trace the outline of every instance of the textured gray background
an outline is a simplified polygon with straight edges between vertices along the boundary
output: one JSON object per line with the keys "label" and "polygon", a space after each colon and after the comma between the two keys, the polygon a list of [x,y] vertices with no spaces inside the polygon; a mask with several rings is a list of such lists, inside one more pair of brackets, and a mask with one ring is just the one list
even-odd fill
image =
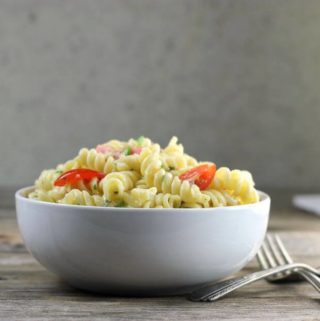
{"label": "textured gray background", "polygon": [[257,1],[161,0],[68,0],[0,0],[0,185],[18,186],[32,183],[41,169],[50,167],[73,156],[81,146],[93,146],[114,137],[125,139],[143,134],[163,144],[174,134],[179,136],[187,151],[203,160],[209,159],[233,167],[246,168],[252,171],[259,187],[315,188],[320,186],[320,156],[319,133],[320,105],[320,1],[280,0]]}

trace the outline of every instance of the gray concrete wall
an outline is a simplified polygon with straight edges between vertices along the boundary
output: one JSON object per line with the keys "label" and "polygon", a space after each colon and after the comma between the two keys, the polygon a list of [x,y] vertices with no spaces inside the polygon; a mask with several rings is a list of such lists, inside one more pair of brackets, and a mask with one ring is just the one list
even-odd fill
{"label": "gray concrete wall", "polygon": [[173,135],[178,135],[188,151],[203,160],[209,159],[231,167],[247,168],[252,171],[259,186],[302,188],[315,188],[320,186],[319,162],[320,156],[319,132],[320,107],[320,1],[270,0],[266,1],[188,0],[0,0],[0,185],[12,186],[30,184],[41,169],[50,167],[73,156],[81,146],[93,146],[114,137],[124,139],[133,136],[145,135],[164,144]]}

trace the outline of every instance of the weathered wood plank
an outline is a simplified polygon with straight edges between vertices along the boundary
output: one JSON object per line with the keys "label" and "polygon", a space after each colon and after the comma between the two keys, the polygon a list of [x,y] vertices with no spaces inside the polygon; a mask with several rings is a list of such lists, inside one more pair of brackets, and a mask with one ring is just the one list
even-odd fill
{"label": "weathered wood plank", "polygon": [[93,318],[97,320],[104,318],[111,320],[194,320],[196,316],[200,320],[222,319],[237,320],[241,319],[248,320],[269,320],[273,317],[279,320],[316,320],[320,306],[320,297],[306,283],[277,285],[264,282],[260,282],[240,290],[222,300],[212,304],[194,303],[188,301],[183,297],[151,298],[120,298],[95,295],[78,291],[61,282],[54,276],[35,264],[34,270],[7,272],[11,276],[0,281],[0,305],[1,319],[11,320],[24,319],[29,320],[33,319],[54,320],[60,317],[66,320]]}
{"label": "weathered wood plank", "polygon": [[[55,320],[59,319],[68,320],[82,319],[89,320],[207,320],[272,320],[318,320],[319,300],[304,289],[305,285],[295,286],[290,286],[290,291],[286,290],[287,285],[282,285],[279,291],[279,286],[271,286],[268,290],[256,292],[256,288],[254,292],[249,287],[241,290],[237,293],[217,302],[209,304],[188,302],[184,297],[158,298],[120,298],[97,296],[88,294],[69,292],[65,287],[63,296],[49,288],[44,288],[40,291],[31,291],[22,287],[11,292],[8,298],[0,299],[1,319],[10,320]],[[291,296],[280,295],[283,292],[292,292]]]}

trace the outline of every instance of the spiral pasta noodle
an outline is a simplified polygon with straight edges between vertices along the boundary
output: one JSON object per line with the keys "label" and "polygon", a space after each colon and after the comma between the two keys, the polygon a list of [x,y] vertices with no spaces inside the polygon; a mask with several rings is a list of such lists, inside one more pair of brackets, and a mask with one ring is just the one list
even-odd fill
{"label": "spiral pasta noodle", "polygon": [[77,163],[78,162],[80,167],[83,168],[83,167],[95,170],[100,171],[104,173],[109,173],[113,171],[114,167],[114,158],[111,156],[106,156],[103,154],[98,152],[94,149],[90,149],[84,148],[82,149],[81,149],[78,156],[76,159]]}
{"label": "spiral pasta noodle", "polygon": [[240,197],[244,203],[254,203],[258,201],[259,197],[257,192],[254,187],[254,182],[251,175],[248,171],[232,170],[226,167],[221,167],[216,171],[215,176],[213,180],[212,187],[218,190],[226,190],[230,191],[234,195]]}
{"label": "spiral pasta noodle", "polygon": [[117,172],[109,173],[101,182],[103,193],[106,200],[111,201],[122,200],[125,192],[131,189],[135,186],[136,181],[138,180],[140,176],[137,172],[129,171],[123,172]]}
{"label": "spiral pasta noodle", "polygon": [[208,196],[209,196],[209,200],[206,201],[203,205],[203,207],[213,207],[228,206],[232,206],[241,204],[241,202],[238,198],[231,195],[231,194],[224,190],[220,191],[214,189],[210,189],[202,192]]}
{"label": "spiral pasta noodle", "polygon": [[149,208],[205,208],[242,205],[258,202],[259,198],[252,176],[248,171],[236,169],[232,170],[227,167],[221,167],[217,169],[215,164],[210,162],[198,162],[197,159],[185,153],[183,145],[179,143],[177,137],[172,137],[167,146],[163,148],[148,138],[141,136],[136,139],[131,138],[127,141],[111,140],[92,148],[82,148],[74,158],[58,165],[55,169],[43,170],[36,181],[34,189],[27,197],[40,201],[74,205],[120,207]]}
{"label": "spiral pasta noodle", "polygon": [[131,190],[131,192],[127,194],[124,198],[128,205],[132,207],[149,208],[177,208],[181,207],[181,199],[178,195],[174,195],[167,193],[166,194],[162,193],[157,193],[157,189],[154,187],[147,189],[139,188],[135,188]]}
{"label": "spiral pasta noodle", "polygon": [[60,174],[62,173],[70,170],[79,168],[81,166],[77,158],[70,160],[62,164],[59,164],[56,169],[56,172]]}
{"label": "spiral pasta noodle", "polygon": [[173,195],[169,193],[158,193],[160,194],[156,194],[153,200],[152,205],[151,207],[162,208],[177,208],[181,207],[181,203],[182,203],[181,199],[179,195]]}
{"label": "spiral pasta noodle", "polygon": [[154,198],[155,197],[157,193],[157,189],[153,187],[151,188],[143,188],[135,187],[137,188],[133,188],[130,192],[125,194],[124,199],[127,204],[132,207],[141,207],[139,208],[146,207],[152,207]]}
{"label": "spiral pasta noodle", "polygon": [[41,201],[56,203],[57,202],[63,198],[67,192],[67,189],[64,187],[55,187],[50,190],[47,191],[39,189],[30,193],[29,196],[31,198]]}
{"label": "spiral pasta noodle", "polygon": [[40,175],[38,179],[35,181],[35,185],[37,189],[44,191],[48,191],[52,189],[54,186],[54,182],[59,176],[61,172],[54,169],[50,169],[48,170],[43,170]]}
{"label": "spiral pasta noodle", "polygon": [[139,155],[132,155],[124,156],[124,155],[119,158],[119,159],[114,161],[114,167],[116,171],[135,171],[140,172],[140,159]]}
{"label": "spiral pasta noodle", "polygon": [[104,206],[106,203],[103,197],[98,195],[91,195],[86,191],[81,191],[77,189],[73,189],[64,196],[58,203],[75,205],[98,206]]}

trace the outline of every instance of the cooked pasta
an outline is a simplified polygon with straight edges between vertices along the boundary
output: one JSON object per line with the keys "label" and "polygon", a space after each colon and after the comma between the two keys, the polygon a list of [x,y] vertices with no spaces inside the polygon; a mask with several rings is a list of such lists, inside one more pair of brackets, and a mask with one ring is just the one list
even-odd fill
{"label": "cooked pasta", "polygon": [[59,177],[62,172],[54,169],[51,169],[47,170],[43,170],[40,175],[38,179],[35,182],[35,187],[39,190],[46,191],[50,191],[54,186],[54,181]]}
{"label": "cooked pasta", "polygon": [[124,201],[131,207],[152,207],[154,201],[154,197],[155,197],[157,193],[157,189],[155,187],[149,188],[141,188],[138,187],[134,188],[124,196]]}
{"label": "cooked pasta", "polygon": [[166,171],[175,170],[184,170],[189,167],[188,163],[188,159],[182,154],[175,153],[169,154],[167,154],[163,153],[160,157],[163,167]]}
{"label": "cooked pasta", "polygon": [[94,195],[100,195],[102,192],[102,188],[101,188],[99,180],[96,178],[94,178],[87,182],[82,181],[84,180],[80,180],[78,183],[74,184],[74,188],[78,189],[82,191],[86,191],[91,194]]}
{"label": "cooked pasta", "polygon": [[124,171],[122,172],[115,172],[107,174],[102,180],[100,184],[101,184],[104,196],[108,201],[122,200],[125,192],[134,188],[135,184],[140,177],[139,173],[132,171]]}
{"label": "cooked pasta", "polygon": [[209,196],[209,200],[207,200],[203,203],[203,207],[214,207],[227,206],[238,205],[242,204],[240,199],[236,197],[231,195],[231,194],[224,190],[218,191],[220,190],[210,189],[202,192],[208,196]]}
{"label": "cooked pasta", "polygon": [[97,152],[97,150],[96,149],[92,149],[82,148],[79,153],[76,159],[76,160],[79,164],[79,167],[83,168],[87,168],[103,172],[104,173],[109,173],[113,171],[114,167],[114,160],[113,156],[105,155],[101,153]]}
{"label": "cooked pasta", "polygon": [[193,184],[186,180],[181,180],[178,176],[174,176],[171,172],[167,172],[163,169],[159,169],[154,176],[153,184],[157,187],[158,191],[165,193],[170,193],[175,195],[179,195],[184,202],[194,202],[199,201],[203,198],[203,194],[201,192],[199,188],[196,184]]}
{"label": "cooked pasta", "polygon": [[152,207],[159,208],[177,208],[181,207],[181,199],[178,195],[174,195],[167,193],[166,194],[162,193],[157,193],[157,188],[153,187],[151,188],[135,188],[125,195],[124,199],[129,206],[133,207],[154,208]]}
{"label": "cooked pasta", "polygon": [[181,207],[181,202],[182,204],[181,197],[177,195],[173,195],[168,193],[158,193],[160,194],[156,194],[153,200],[151,208],[152,207],[173,208],[177,208]]}
{"label": "cooked pasta", "polygon": [[254,187],[254,182],[251,175],[248,171],[232,170],[226,167],[220,167],[216,172],[212,183],[212,187],[218,190],[225,190],[230,191],[231,194],[236,196],[240,198],[244,203],[254,203],[258,201],[259,197],[257,192]]}
{"label": "cooked pasta", "polygon": [[104,206],[107,204],[106,203],[103,197],[98,195],[91,195],[86,191],[81,191],[77,189],[73,189],[64,196],[59,202],[59,203],[76,205],[97,206]]}
{"label": "cooked pasta", "polygon": [[138,188],[147,189],[148,187],[144,178],[139,179],[136,183],[136,187]]}
{"label": "cooked pasta", "polygon": [[154,143],[148,138],[142,136],[136,139],[131,138],[127,141],[111,140],[92,148],[82,148],[74,158],[52,169],[44,170],[35,182],[35,189],[27,196],[40,201],[76,205],[146,208],[204,208],[241,205],[259,202],[259,196],[250,173],[244,170],[231,170],[225,166],[217,169],[215,164],[210,162],[199,162],[193,157],[185,153],[183,145],[179,143],[177,138],[173,137],[165,148],[161,148],[159,144]]}
{"label": "cooked pasta", "polygon": [[164,148],[164,153],[168,154],[175,153],[183,154],[184,153],[184,149],[182,144],[177,144],[178,140],[178,138],[174,136],[175,137],[172,137],[168,144],[166,148]]}
{"label": "cooked pasta", "polygon": [[80,164],[77,158],[70,160],[63,164],[59,164],[56,169],[57,173],[62,173],[70,170],[79,168],[80,166]]}
{"label": "cooked pasta", "polygon": [[140,172],[140,159],[139,155],[135,154],[133,155],[121,155],[119,159],[114,161],[114,167],[116,171],[135,171]]}

